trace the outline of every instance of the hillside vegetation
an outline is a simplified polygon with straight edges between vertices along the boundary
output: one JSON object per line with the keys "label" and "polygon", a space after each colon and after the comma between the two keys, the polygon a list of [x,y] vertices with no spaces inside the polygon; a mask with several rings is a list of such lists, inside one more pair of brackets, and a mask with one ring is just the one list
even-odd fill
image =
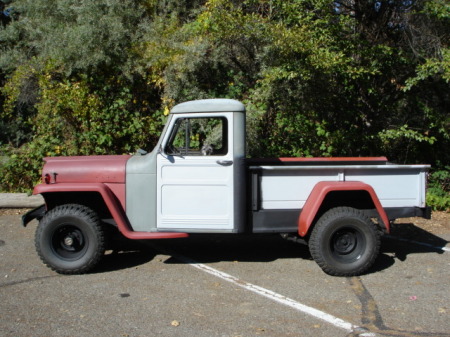
{"label": "hillside vegetation", "polygon": [[9,159],[1,166],[0,179],[1,189],[5,191],[27,191],[38,181],[43,156],[132,153],[138,148],[152,149],[163,126],[169,109],[175,104],[186,100],[223,97],[241,100],[248,109],[248,147],[250,156],[385,156],[397,163],[428,163],[433,165],[436,178],[435,196],[441,204],[448,194],[448,168],[450,161],[450,48],[450,6],[446,0],[366,0],[247,0],[243,1],[109,0],[0,0],[0,155]]}

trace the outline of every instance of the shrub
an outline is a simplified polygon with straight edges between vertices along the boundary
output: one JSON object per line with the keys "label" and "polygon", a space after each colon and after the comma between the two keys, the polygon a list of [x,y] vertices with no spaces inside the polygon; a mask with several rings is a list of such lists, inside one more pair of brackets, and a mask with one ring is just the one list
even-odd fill
{"label": "shrub", "polygon": [[450,212],[450,165],[443,168],[435,171],[430,174],[429,182],[429,186],[427,196],[427,204],[432,207],[433,210]]}

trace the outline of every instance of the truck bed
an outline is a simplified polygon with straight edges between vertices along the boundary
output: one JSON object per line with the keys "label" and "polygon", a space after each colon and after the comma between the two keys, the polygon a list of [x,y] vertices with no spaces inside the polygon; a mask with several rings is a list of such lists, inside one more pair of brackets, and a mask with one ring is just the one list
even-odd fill
{"label": "truck bed", "polygon": [[390,220],[399,217],[421,215],[419,209],[425,207],[427,171],[430,165],[398,165],[390,163],[383,156],[374,158],[290,158],[268,159],[252,159],[247,161],[251,178],[250,182],[251,206],[253,222],[253,231],[272,232],[278,231],[285,227],[286,231],[295,230],[296,221],[310,194],[315,185],[322,181],[356,181],[365,183],[371,186],[375,191]]}

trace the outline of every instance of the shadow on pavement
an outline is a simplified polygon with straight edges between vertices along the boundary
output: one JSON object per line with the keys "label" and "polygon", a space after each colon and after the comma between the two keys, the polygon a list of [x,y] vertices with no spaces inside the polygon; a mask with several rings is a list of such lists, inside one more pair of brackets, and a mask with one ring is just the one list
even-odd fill
{"label": "shadow on pavement", "polygon": [[[188,238],[183,239],[136,241],[115,236],[111,247],[109,247],[112,251],[105,255],[101,264],[94,272],[107,272],[135,267],[149,262],[157,255],[162,253],[169,255],[173,252],[186,256],[200,263],[233,262],[271,262],[279,259],[300,258],[306,260],[312,259],[307,246],[287,241],[278,234],[256,234],[248,235],[226,234],[193,234]],[[442,254],[444,251],[438,247],[443,247],[449,242],[412,224],[402,224],[392,226],[391,235],[382,236],[380,254],[368,274],[384,270],[392,266],[396,260],[405,261],[408,255],[412,254],[435,253]],[[170,257],[165,263],[184,263],[174,258]]]}
{"label": "shadow on pavement", "polygon": [[444,250],[440,248],[447,246],[448,241],[444,239],[410,223],[411,224],[394,224],[391,229],[391,234],[383,236],[381,243],[380,254],[369,273],[380,271],[388,268],[394,264],[396,260],[405,261],[410,254],[419,254],[432,253],[443,254]]}
{"label": "shadow on pavement", "polygon": [[444,252],[443,248],[450,242],[411,223],[409,224],[400,224],[392,226],[391,234],[384,237],[382,244],[382,252],[387,252],[394,253],[397,258],[401,261],[406,260],[407,256],[411,254],[432,253],[443,254]]}
{"label": "shadow on pavement", "polygon": [[[187,256],[200,263],[231,262],[269,262],[286,258],[300,258],[310,260],[312,259],[307,246],[287,241],[281,238],[279,234],[273,235],[255,234],[251,235],[221,234],[214,235],[198,234],[185,239],[169,242],[170,241],[158,242],[158,246],[170,250],[176,251],[178,254]],[[167,263],[183,263],[173,258],[167,261]]]}
{"label": "shadow on pavement", "polygon": [[91,273],[102,273],[109,272],[131,268],[147,263],[154,259],[159,252],[140,241],[130,240],[122,236],[118,233],[117,233],[110,236],[106,252],[101,262]]}
{"label": "shadow on pavement", "polygon": [[144,264],[149,262],[154,259],[157,254],[155,250],[148,248],[144,249],[125,251],[114,251],[111,253],[105,255],[99,265],[92,273],[102,273],[116,271],[136,267]]}
{"label": "shadow on pavement", "polygon": [[[108,246],[108,250],[99,266],[92,273],[99,273],[108,272],[135,267],[146,263],[154,259],[156,255],[161,254],[171,255],[171,251],[188,257],[200,263],[211,263],[227,261],[252,262],[268,262],[286,258],[299,258],[308,260],[312,259],[307,246],[283,240],[280,235],[269,235],[203,234],[196,234],[183,239],[136,241],[115,235],[112,241]],[[171,256],[165,263],[172,264],[184,263]]]}

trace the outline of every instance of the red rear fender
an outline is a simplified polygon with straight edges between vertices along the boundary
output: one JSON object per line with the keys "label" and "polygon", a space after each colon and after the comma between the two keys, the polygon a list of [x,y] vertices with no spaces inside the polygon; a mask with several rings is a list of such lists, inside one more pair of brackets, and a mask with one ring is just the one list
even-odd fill
{"label": "red rear fender", "polygon": [[[372,201],[387,232],[390,232],[390,226],[388,218],[374,190],[371,186],[364,183],[355,181],[337,182],[324,181],[316,184],[309,196],[301,212],[298,222],[298,232],[301,237],[306,236],[311,226],[314,222],[319,211],[319,210],[328,194],[328,193],[336,191],[364,191],[368,193]],[[351,207],[353,205],[345,205]]]}

